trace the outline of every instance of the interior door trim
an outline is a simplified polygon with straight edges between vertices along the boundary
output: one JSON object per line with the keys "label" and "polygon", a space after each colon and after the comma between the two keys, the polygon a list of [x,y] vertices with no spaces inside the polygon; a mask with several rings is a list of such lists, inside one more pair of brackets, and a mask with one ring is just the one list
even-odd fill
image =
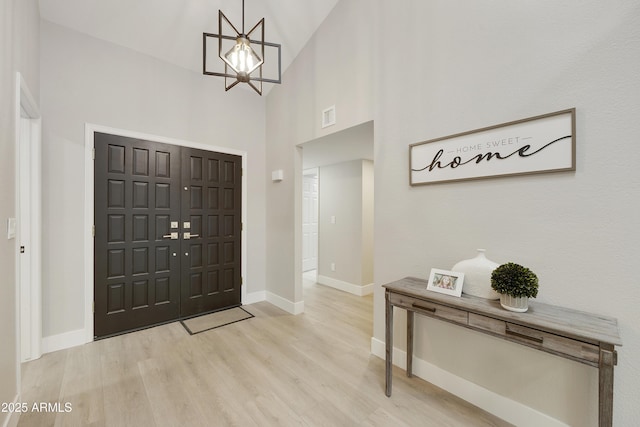
{"label": "interior door trim", "polygon": [[[16,77],[14,117],[15,129],[15,148],[16,188],[15,203],[18,226],[15,242],[16,248],[16,288],[16,321],[18,384],[20,384],[20,362],[38,359],[43,354],[42,323],[42,240],[41,235],[42,213],[42,189],[41,182],[42,170],[41,165],[42,143],[41,133],[42,121],[40,109],[32,94],[26,81],[20,72],[16,72]],[[22,240],[20,223],[26,221],[30,232],[28,248],[21,256],[19,246],[25,243],[18,243]],[[28,257],[30,280],[24,284],[21,275],[21,257]],[[21,197],[27,197],[30,208],[29,218],[25,218],[21,213]],[[29,182],[30,190],[26,193],[19,191],[24,179]],[[26,143],[29,154],[28,159],[21,159],[20,152]],[[28,303],[25,307],[21,301],[21,294]],[[28,354],[24,354],[24,343],[28,349]]]}
{"label": "interior door trim", "polygon": [[[247,170],[247,152],[231,148],[210,145],[189,141],[165,137],[89,123],[85,123],[85,198],[83,236],[84,246],[84,288],[85,296],[84,329],[81,334],[75,334],[84,338],[83,342],[76,342],[72,345],[78,345],[94,341],[93,309],[94,295],[94,262],[93,239],[94,205],[94,162],[93,158],[94,142],[94,134],[97,132],[132,138],[143,139],[149,141],[222,153],[236,155],[242,157],[242,169]],[[243,224],[247,224],[247,174],[242,174],[242,200],[241,219]],[[241,259],[247,260],[247,227],[245,226],[241,232]],[[244,304],[247,299],[246,282],[241,289],[241,300]],[[242,262],[241,269],[241,275],[246,279],[246,262]]]}

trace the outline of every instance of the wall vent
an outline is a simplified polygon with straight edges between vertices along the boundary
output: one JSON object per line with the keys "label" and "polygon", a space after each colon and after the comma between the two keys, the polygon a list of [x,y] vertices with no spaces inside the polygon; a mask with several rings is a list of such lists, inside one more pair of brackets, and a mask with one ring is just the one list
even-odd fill
{"label": "wall vent", "polygon": [[322,111],[322,128],[325,128],[329,126],[337,124],[336,123],[336,116],[335,105],[334,105]]}

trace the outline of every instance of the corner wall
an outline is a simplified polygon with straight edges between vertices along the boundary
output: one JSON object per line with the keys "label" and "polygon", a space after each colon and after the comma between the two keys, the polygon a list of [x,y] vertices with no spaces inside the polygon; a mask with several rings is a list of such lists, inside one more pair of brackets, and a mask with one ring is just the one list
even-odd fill
{"label": "corner wall", "polygon": [[[302,302],[301,236],[295,230],[301,230],[302,154],[298,145],[372,120],[373,108],[371,84],[372,42],[370,31],[372,12],[369,0],[340,0],[322,25],[284,74],[282,85],[274,87],[267,97],[266,139],[267,143],[266,164],[267,172],[280,169],[284,170],[285,181],[266,184],[267,200],[266,220],[267,224],[267,291],[292,305]],[[332,105],[336,105],[336,125],[321,129],[321,112]],[[350,27],[348,43],[344,43],[345,26]],[[352,69],[365,71],[353,73]]]}
{"label": "corner wall", "polygon": [[[0,0],[0,198],[0,343],[0,402],[12,403],[19,397],[20,387],[20,366],[18,358],[18,347],[16,301],[16,240],[7,240],[6,220],[16,216],[15,200],[16,196],[15,140],[16,73],[20,71],[37,103],[40,95],[39,51],[39,26],[40,22],[39,9],[37,0]],[[16,422],[18,417],[13,414],[1,412],[0,417],[0,426]]]}
{"label": "corner wall", "polygon": [[[636,148],[640,113],[640,5],[634,0],[605,3],[596,0],[555,2],[436,0],[408,2],[401,7],[389,0],[341,0],[313,39],[284,76],[283,85],[267,97],[267,170],[284,169],[289,182],[267,186],[268,265],[267,289],[293,301],[302,300],[295,249],[299,224],[296,200],[300,154],[294,146],[317,137],[320,111],[328,106],[336,88],[349,99],[350,126],[357,124],[361,114],[375,123],[375,254],[374,341],[384,342],[384,300],[381,284],[409,275],[427,278],[431,267],[447,268],[475,253],[476,248],[487,248],[489,258],[498,262],[517,261],[534,269],[541,281],[539,301],[618,317],[623,344],[615,376],[614,425],[634,425],[640,417],[639,396],[640,372],[633,363],[640,350],[637,309],[640,299],[636,267],[640,254],[640,182],[637,171],[640,153]],[[561,425],[597,426],[597,376],[596,369],[426,318],[416,321],[415,356],[435,374],[476,386],[482,397],[501,396]],[[412,187],[408,183],[408,144],[573,107],[577,109],[577,172],[558,173]],[[372,58],[341,64],[348,52],[355,52],[362,41],[371,41],[376,50]],[[328,33],[343,35],[345,27],[356,40],[342,44]],[[404,325],[403,315],[397,315],[396,336],[401,338]],[[358,92],[363,79],[372,84],[371,93]],[[402,352],[406,344],[399,338],[394,345]],[[344,107],[336,103],[339,124]]]}

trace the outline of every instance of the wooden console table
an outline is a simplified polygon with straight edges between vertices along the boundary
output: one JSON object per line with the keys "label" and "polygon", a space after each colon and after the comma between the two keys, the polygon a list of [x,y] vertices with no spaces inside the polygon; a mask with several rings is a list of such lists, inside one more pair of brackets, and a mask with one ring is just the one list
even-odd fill
{"label": "wooden console table", "polygon": [[528,313],[509,312],[501,307],[499,302],[470,296],[455,297],[426,290],[427,280],[408,277],[385,285],[386,341],[386,395],[391,397],[392,385],[393,320],[393,306],[407,310],[407,376],[412,377],[414,313],[418,313],[566,358],[595,367],[599,369],[599,427],[612,427],[614,365],[618,364],[615,346],[622,346],[616,319],[530,301]]}

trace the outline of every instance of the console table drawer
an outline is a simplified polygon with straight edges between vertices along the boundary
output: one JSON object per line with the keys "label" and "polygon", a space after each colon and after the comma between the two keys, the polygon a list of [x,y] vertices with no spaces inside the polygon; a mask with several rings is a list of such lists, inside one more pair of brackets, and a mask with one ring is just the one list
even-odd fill
{"label": "console table drawer", "polygon": [[600,357],[598,346],[569,338],[556,335],[514,324],[506,323],[506,336],[523,343],[549,351],[553,353],[559,353],[597,365]]}
{"label": "console table drawer", "polygon": [[440,318],[464,325],[467,325],[468,313],[465,311],[434,303],[425,301],[415,298],[398,294],[391,294],[391,304],[432,317]]}
{"label": "console table drawer", "polygon": [[599,359],[599,347],[591,344],[569,338],[556,335],[489,317],[473,313],[469,313],[469,326],[509,338],[530,346],[554,353],[560,353],[578,359],[594,363],[598,363]]}
{"label": "console table drawer", "polygon": [[469,317],[468,322],[469,326],[475,328],[494,333],[504,336],[506,333],[506,322],[501,320],[473,313],[469,313]]}

